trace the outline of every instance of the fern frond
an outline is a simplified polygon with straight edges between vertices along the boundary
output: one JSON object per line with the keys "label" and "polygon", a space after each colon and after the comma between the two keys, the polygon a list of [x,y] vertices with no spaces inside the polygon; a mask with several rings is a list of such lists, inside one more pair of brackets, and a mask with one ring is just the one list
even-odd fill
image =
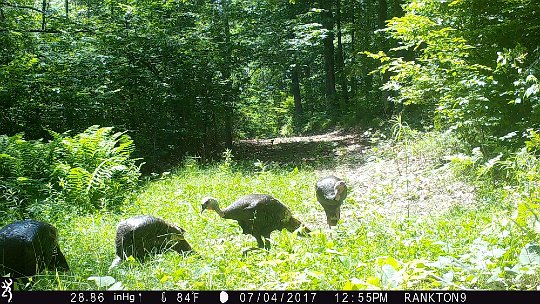
{"label": "fern frond", "polygon": [[113,127],[100,127],[96,125],[75,136],[71,136],[67,133],[61,134],[49,131],[53,139],[46,143],[41,140],[25,140],[22,133],[14,136],[0,136],[0,186],[4,184],[10,192],[9,199],[18,208],[24,211],[32,201],[51,202],[63,201],[77,206],[79,210],[94,210],[95,208],[120,204],[132,188],[137,186],[138,179],[140,175],[136,160],[129,158],[135,147],[133,140],[124,132],[113,132]]}
{"label": "fern frond", "polygon": [[93,190],[91,189],[96,189],[106,180],[111,178],[112,177],[112,173],[110,164],[115,162],[109,159],[105,159],[107,160],[102,161],[95,169],[91,175],[86,187],[86,194],[88,194]]}
{"label": "fern frond", "polygon": [[80,192],[85,189],[88,180],[90,180],[91,175],[89,172],[82,168],[78,167],[75,167],[70,169],[67,177],[72,189],[78,191],[76,192]]}

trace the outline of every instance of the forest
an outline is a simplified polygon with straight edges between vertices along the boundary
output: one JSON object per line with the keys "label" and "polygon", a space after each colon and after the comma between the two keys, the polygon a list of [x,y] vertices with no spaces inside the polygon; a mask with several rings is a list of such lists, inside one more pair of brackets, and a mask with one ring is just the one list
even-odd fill
{"label": "forest", "polygon": [[[58,242],[70,270],[43,269],[16,287],[25,290],[207,290],[234,289],[361,290],[365,289],[536,290],[540,289],[540,1],[533,0],[0,0],[0,226],[27,219],[49,222],[58,230]],[[234,221],[220,218],[219,210],[201,213],[201,202],[213,196],[225,207],[242,196],[257,193],[270,194],[288,207],[294,216],[309,228],[308,235],[278,227],[267,241],[256,240]],[[179,226],[195,255],[165,250],[142,261],[130,256],[114,269],[116,228],[120,221],[136,215],[152,215]],[[315,189],[318,179],[332,174],[343,179],[348,187],[337,224],[330,228]],[[268,242],[272,246],[242,254],[242,250]],[[0,252],[8,250],[0,229]]]}

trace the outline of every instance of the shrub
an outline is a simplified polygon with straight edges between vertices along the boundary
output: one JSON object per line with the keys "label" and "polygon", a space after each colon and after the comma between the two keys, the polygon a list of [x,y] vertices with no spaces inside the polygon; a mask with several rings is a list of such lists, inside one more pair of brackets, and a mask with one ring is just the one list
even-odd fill
{"label": "shrub", "polygon": [[36,213],[51,209],[58,210],[73,207],[78,210],[91,211],[98,208],[118,206],[137,185],[140,166],[131,156],[135,148],[134,143],[128,135],[121,132],[113,133],[113,128],[93,126],[85,131],[72,137],[67,133],[62,134],[52,133],[53,139],[47,143],[42,140],[25,140],[22,134],[11,136],[0,136],[0,186],[2,193],[0,211],[9,218],[22,218],[31,213]]}

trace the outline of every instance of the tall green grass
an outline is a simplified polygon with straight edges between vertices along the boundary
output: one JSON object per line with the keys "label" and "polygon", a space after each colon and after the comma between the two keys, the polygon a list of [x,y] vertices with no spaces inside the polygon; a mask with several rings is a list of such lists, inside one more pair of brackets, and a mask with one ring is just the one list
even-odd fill
{"label": "tall green grass", "polygon": [[[72,270],[65,274],[45,273],[36,277],[29,289],[107,289],[111,285],[98,286],[90,277],[112,277],[116,283],[113,288],[148,290],[194,289],[203,290],[226,289],[363,289],[370,288],[393,289],[536,289],[539,281],[538,268],[529,258],[534,261],[535,255],[523,250],[534,247],[513,222],[514,209],[505,200],[505,196],[493,186],[489,196],[481,192],[475,205],[457,205],[441,212],[426,215],[403,212],[388,213],[379,204],[393,189],[383,192],[351,192],[343,206],[343,217],[336,229],[327,229],[323,210],[315,200],[314,185],[321,172],[311,168],[281,169],[277,166],[263,170],[259,166],[239,165],[228,154],[221,163],[203,167],[190,158],[178,169],[146,183],[134,197],[115,212],[102,210],[91,214],[66,216],[66,220],[55,223],[59,229],[60,243]],[[289,206],[293,213],[313,231],[308,238],[286,231],[272,232],[272,248],[267,251],[253,251],[244,256],[241,251],[257,244],[252,236],[243,234],[235,221],[221,219],[213,212],[200,213],[201,198],[208,195],[215,196],[224,207],[240,196],[249,193],[266,193],[274,196]],[[151,214],[177,224],[186,230],[186,239],[198,254],[184,256],[173,252],[155,255],[143,263],[129,259],[110,272],[108,268],[114,257],[114,238],[117,221],[137,214]],[[445,149],[433,142],[441,137],[431,134],[403,145],[403,141],[391,143],[385,140],[367,154],[369,159],[384,159],[409,156],[408,166],[430,165],[439,169],[437,174],[456,174],[455,163],[443,161],[455,150]],[[483,181],[469,181],[478,185]]]}

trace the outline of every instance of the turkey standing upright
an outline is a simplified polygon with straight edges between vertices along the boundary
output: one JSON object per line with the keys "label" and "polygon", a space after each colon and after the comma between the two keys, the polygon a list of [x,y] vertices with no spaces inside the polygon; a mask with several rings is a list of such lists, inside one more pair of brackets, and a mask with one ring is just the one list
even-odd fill
{"label": "turkey standing upright", "polygon": [[122,221],[118,224],[117,229],[115,242],[116,246],[116,256],[109,269],[116,267],[122,260],[132,255],[136,259],[141,260],[151,252],[162,252],[171,249],[179,253],[192,251],[192,249],[188,242],[184,239],[185,230],[174,225],[170,224],[159,218],[147,215],[142,215],[129,218]]}
{"label": "turkey standing upright", "polygon": [[319,180],[316,184],[316,196],[319,203],[321,204],[325,211],[327,219],[327,222],[330,227],[336,226],[340,218],[340,208],[343,201],[347,195],[347,186],[343,180],[332,175],[323,178]]}
{"label": "turkey standing upright", "polygon": [[259,248],[270,249],[270,244],[269,240],[271,232],[275,230],[281,230],[285,227],[288,231],[292,232],[303,226],[303,232],[304,233],[310,233],[309,229],[302,225],[300,221],[293,217],[291,211],[281,202],[270,195],[262,194],[249,194],[241,197],[224,209],[221,210],[216,199],[211,197],[206,197],[202,199],[202,208],[201,213],[206,209],[215,211],[223,218],[237,220],[244,234],[250,234],[255,237]]}
{"label": "turkey standing upright", "polygon": [[54,269],[68,271],[69,267],[67,262],[59,247],[57,235],[57,229],[49,223],[33,220],[25,220],[11,223],[0,230],[0,275],[4,275],[10,273],[12,278],[18,278],[32,276],[38,272],[45,269]]}

